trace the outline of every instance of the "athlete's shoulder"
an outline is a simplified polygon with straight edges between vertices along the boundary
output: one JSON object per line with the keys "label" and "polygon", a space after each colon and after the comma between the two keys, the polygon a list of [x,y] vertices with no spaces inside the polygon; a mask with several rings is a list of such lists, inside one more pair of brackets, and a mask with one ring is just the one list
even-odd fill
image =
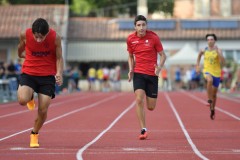
{"label": "athlete's shoulder", "polygon": [[134,33],[130,33],[128,36],[126,41],[128,42],[126,43],[129,43],[133,41],[136,41],[136,38],[139,38],[136,36],[136,32],[132,32]]}
{"label": "athlete's shoulder", "polygon": [[159,37],[156,33],[150,30],[147,30],[146,33],[149,37],[150,36]]}
{"label": "athlete's shoulder", "polygon": [[208,51],[209,51],[208,47],[205,47],[201,49],[200,52],[204,53]]}
{"label": "athlete's shoulder", "polygon": [[26,35],[32,33],[32,28],[27,28],[25,31],[25,33]]}
{"label": "athlete's shoulder", "polygon": [[135,38],[136,36],[136,32],[133,32],[129,34],[127,38],[128,39]]}
{"label": "athlete's shoulder", "polygon": [[53,29],[51,28],[49,29],[50,33],[55,33],[57,32]]}

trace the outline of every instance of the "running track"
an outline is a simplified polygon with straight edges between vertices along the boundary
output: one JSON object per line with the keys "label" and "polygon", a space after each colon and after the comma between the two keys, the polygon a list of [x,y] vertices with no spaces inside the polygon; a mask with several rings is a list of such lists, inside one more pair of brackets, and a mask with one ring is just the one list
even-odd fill
{"label": "running track", "polygon": [[0,105],[0,160],[73,160],[75,159],[94,160],[195,160],[199,159],[224,160],[228,159],[235,160],[240,159],[240,98],[230,98],[223,95],[219,96],[216,111],[216,118],[213,122],[209,117],[209,109],[206,105],[206,99],[205,92],[190,92],[180,91],[178,92],[159,92],[159,96],[157,106],[154,111],[146,111],[146,115],[147,127],[149,131],[149,138],[143,141],[137,140],[140,130],[135,111],[134,97],[133,93],[99,93],[81,92],[63,96],[58,96],[53,100],[49,110],[48,118],[40,133],[40,148],[36,149],[29,148],[29,135],[37,110],[29,111],[26,108],[15,103],[4,104]]}

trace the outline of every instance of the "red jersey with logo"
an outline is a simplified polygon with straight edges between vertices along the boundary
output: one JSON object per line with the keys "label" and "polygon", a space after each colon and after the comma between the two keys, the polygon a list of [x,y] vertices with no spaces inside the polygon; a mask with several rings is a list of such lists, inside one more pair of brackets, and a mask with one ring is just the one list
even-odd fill
{"label": "red jersey with logo", "polygon": [[151,75],[155,76],[155,72],[154,74],[155,68],[155,64],[157,64],[157,53],[163,51],[163,48],[159,37],[158,36],[158,35],[151,31],[147,30],[146,33],[147,34],[143,37],[138,37],[136,32],[133,33],[128,36],[127,41],[127,49],[130,54],[134,54],[135,58],[135,63],[134,72],[139,73],[148,74],[146,75]]}
{"label": "red jersey with logo", "polygon": [[54,30],[50,29],[44,41],[40,42],[37,42],[34,38],[34,36],[31,28],[30,28],[26,30],[26,40],[25,51],[26,55],[25,60],[22,67],[22,72],[31,75],[38,76],[42,76],[55,75],[56,73],[56,44],[55,46],[56,33]]}

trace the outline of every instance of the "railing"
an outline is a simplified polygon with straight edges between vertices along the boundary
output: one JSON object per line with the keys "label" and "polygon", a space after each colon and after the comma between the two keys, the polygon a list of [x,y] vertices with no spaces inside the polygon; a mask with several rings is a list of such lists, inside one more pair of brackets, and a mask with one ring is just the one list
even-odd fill
{"label": "railing", "polygon": [[13,78],[4,79],[0,79],[0,103],[5,103],[11,101],[15,101],[17,98],[17,91],[18,85],[17,78],[15,77],[11,77]]}

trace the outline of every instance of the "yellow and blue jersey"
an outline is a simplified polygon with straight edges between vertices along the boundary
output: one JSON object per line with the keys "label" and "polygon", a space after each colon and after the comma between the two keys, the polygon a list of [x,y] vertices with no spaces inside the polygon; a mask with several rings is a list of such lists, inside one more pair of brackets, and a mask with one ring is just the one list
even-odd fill
{"label": "yellow and blue jersey", "polygon": [[216,50],[208,50],[208,48],[206,48],[204,54],[204,64],[203,73],[208,73],[215,77],[220,77],[221,75],[221,67],[219,58],[218,54]]}

